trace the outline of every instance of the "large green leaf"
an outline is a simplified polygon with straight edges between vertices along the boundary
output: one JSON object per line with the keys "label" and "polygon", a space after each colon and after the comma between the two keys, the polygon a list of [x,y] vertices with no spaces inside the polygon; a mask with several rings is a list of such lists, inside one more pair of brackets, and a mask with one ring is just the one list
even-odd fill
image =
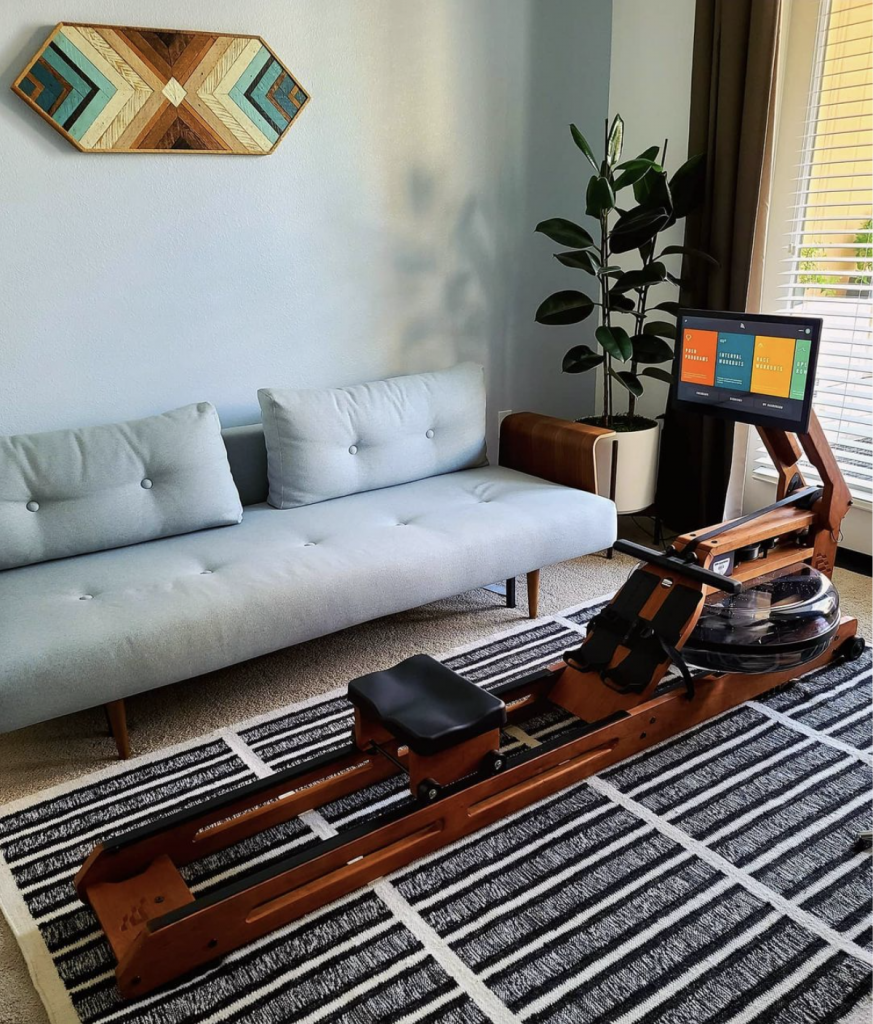
{"label": "large green leaf", "polygon": [[555,292],[540,304],[535,317],[537,322],[547,325],[562,325],[579,323],[588,317],[594,309],[594,303],[586,294],[573,290]]}
{"label": "large green leaf", "polygon": [[692,286],[692,281],[688,278],[683,278],[668,272],[666,276],[669,281],[684,291]]}
{"label": "large green leaf", "polygon": [[668,313],[669,315],[678,316],[679,308],[680,308],[678,302],[670,301],[664,301],[651,308]]}
{"label": "large green leaf", "polygon": [[610,167],[615,167],[620,159],[623,146],[624,127],[624,123],[620,115],[616,114],[608,133],[607,150],[607,160]]}
{"label": "large green leaf", "polygon": [[676,330],[675,325],[662,321],[652,321],[645,324],[643,330],[643,334],[656,336],[664,338],[675,339],[676,335]]}
{"label": "large green leaf", "polygon": [[573,139],[577,146],[585,155],[595,170],[598,171],[598,165],[592,149],[587,141],[575,124],[571,124],[570,129]]}
{"label": "large green leaf", "polygon": [[612,229],[611,234],[615,236],[634,232],[643,227],[648,227],[664,216],[667,211],[637,206],[629,210],[622,212]]}
{"label": "large green leaf", "polygon": [[613,286],[613,290],[619,292],[626,292],[633,289],[647,287],[662,282],[666,274],[666,270],[663,264],[658,262],[653,262],[639,269],[626,272],[617,279]]}
{"label": "large green leaf", "polygon": [[636,374],[626,370],[616,371],[610,368],[610,375],[626,388],[633,396],[638,397],[643,394],[643,386]]}
{"label": "large green leaf", "polygon": [[608,306],[611,311],[622,312],[631,312],[635,309],[636,303],[629,297],[611,290],[608,292]]}
{"label": "large green leaf", "polygon": [[640,256],[644,264],[649,263],[653,258],[656,238],[652,238],[639,247]]}
{"label": "large green leaf", "polygon": [[610,232],[609,245],[611,253],[623,253],[639,248],[652,239],[669,220],[669,213],[663,209],[649,209],[636,207],[619,218]]}
{"label": "large green leaf", "polygon": [[664,169],[655,161],[646,157],[642,156],[624,162],[617,166],[617,170],[640,170],[647,171],[651,169],[661,172]]}
{"label": "large green leaf", "polygon": [[595,332],[595,336],[603,348],[612,356],[621,361],[625,361],[630,358],[633,352],[633,348],[630,337],[622,327],[602,325]]}
{"label": "large green leaf", "polygon": [[586,249],[581,249],[555,254],[555,258],[565,266],[576,269],[580,269],[590,274],[595,274],[600,266],[600,261],[594,250]]}
{"label": "large green leaf", "polygon": [[669,214],[671,224],[673,215],[673,200],[667,180],[666,172],[658,172],[653,170],[634,185],[634,195],[639,205],[648,209],[662,208]]}
{"label": "large green leaf", "polygon": [[613,208],[615,204],[615,196],[608,179],[600,175],[595,175],[590,179],[586,194],[586,214],[598,218]]}
{"label": "large green leaf", "polygon": [[703,202],[705,191],[705,179],[706,171],[705,158],[703,154],[698,154],[688,159],[675,173],[670,181],[670,187],[673,197],[673,204],[674,214],[676,218],[684,217]]}
{"label": "large green leaf", "polygon": [[617,191],[631,185],[635,185],[649,173],[652,168],[658,168],[660,169],[658,165],[651,161],[638,158],[621,164],[622,172],[615,181],[615,190]]}
{"label": "large green leaf", "polygon": [[673,352],[669,345],[661,338],[654,335],[644,334],[635,334],[632,339],[634,362],[652,364],[665,362],[673,359]]}
{"label": "large green leaf", "polygon": [[659,367],[648,367],[642,371],[642,376],[650,377],[669,384],[673,382],[673,376],[670,372]]}
{"label": "large green leaf", "polygon": [[715,267],[720,265],[718,261],[713,257],[701,250],[680,245],[668,245],[662,251],[659,257],[668,255],[677,254],[686,255],[693,259],[699,259]]}
{"label": "large green leaf", "polygon": [[620,175],[615,179],[614,188],[616,192],[629,186],[633,185],[648,172],[648,166],[643,166],[636,168],[630,168],[622,171]]}
{"label": "large green leaf", "polygon": [[571,221],[563,218],[553,218],[539,223],[535,230],[543,234],[562,245],[571,246],[575,248],[586,248],[594,246],[593,238],[585,229]]}
{"label": "large green leaf", "polygon": [[586,345],[579,345],[569,350],[563,358],[562,367],[563,372],[570,373],[579,373],[588,371],[604,362],[605,356],[601,353],[596,353]]}

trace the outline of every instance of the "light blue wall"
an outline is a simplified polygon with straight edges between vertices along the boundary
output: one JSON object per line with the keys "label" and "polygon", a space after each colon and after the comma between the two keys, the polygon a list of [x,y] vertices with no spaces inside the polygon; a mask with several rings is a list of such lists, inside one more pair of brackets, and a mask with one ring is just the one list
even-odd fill
{"label": "light blue wall", "polygon": [[537,325],[533,319],[537,306],[553,291],[576,288],[597,299],[591,276],[562,266],[552,256],[562,247],[532,230],[541,220],[562,216],[583,225],[596,236],[596,221],[585,216],[585,192],[592,168],[570,137],[569,124],[576,123],[598,154],[602,153],[604,122],[608,115],[612,0],[547,0],[533,3],[528,56],[533,77],[526,151],[524,237],[519,259],[521,270],[514,302],[518,317],[511,341],[513,406],[574,418],[595,412],[595,374],[571,375],[560,373],[562,356],[573,345],[587,343],[594,349],[595,314],[580,325],[560,327]]}
{"label": "light blue wall", "polygon": [[[226,425],[257,419],[257,387],[332,385],[444,366],[466,357],[481,360],[488,370],[492,441],[497,409],[530,407],[563,414],[589,411],[585,385],[559,373],[562,350],[577,339],[572,329],[547,330],[532,323],[537,302],[573,276],[551,259],[548,243],[531,232],[538,219],[551,215],[582,216],[583,168],[565,133],[570,119],[596,136],[607,110],[611,0],[265,0],[245,5],[236,0],[153,0],[146,5],[107,0],[31,0],[5,6],[0,55],[4,84],[0,97],[0,434],[41,430],[141,416],[203,398],[215,402]],[[313,100],[274,155],[262,158],[79,154],[7,89],[54,23],[63,20],[164,25],[262,34],[311,92]]]}

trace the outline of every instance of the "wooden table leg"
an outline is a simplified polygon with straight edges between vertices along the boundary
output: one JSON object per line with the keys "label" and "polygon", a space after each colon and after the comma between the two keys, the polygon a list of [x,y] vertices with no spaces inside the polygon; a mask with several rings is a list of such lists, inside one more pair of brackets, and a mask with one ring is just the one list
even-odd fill
{"label": "wooden table leg", "polygon": [[529,614],[530,619],[538,617],[539,611],[539,594],[540,570],[538,569],[527,573],[527,590]]}
{"label": "wooden table leg", "polygon": [[130,755],[130,744],[126,720],[126,712],[124,699],[105,703],[105,709],[111,732],[116,744],[120,759],[128,759]]}

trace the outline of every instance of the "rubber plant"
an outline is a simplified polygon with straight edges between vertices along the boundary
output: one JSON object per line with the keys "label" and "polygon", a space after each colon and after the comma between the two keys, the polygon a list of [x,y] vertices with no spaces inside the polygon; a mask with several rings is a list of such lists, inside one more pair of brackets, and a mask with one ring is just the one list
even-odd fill
{"label": "rubber plant", "polygon": [[[605,158],[599,163],[590,144],[574,124],[570,126],[571,137],[593,169],[586,190],[586,214],[596,221],[595,235],[568,219],[554,218],[540,222],[535,229],[569,250],[554,254],[559,263],[590,276],[597,295],[593,298],[581,290],[563,290],[550,295],[538,308],[535,320],[544,325],[579,324],[598,310],[600,322],[594,334],[601,352],[583,344],[572,347],[563,358],[563,372],[584,373],[603,365],[602,415],[584,421],[624,431],[654,426],[653,421],[636,415],[636,400],[643,394],[646,378],[669,382],[673,376],[661,364],[670,363],[674,354],[669,342],[675,339],[675,324],[665,318],[677,315],[678,302],[664,300],[649,309],[649,289],[666,281],[681,287],[681,263],[668,270],[669,257],[698,259],[717,266],[716,261],[706,253],[679,245],[658,246],[659,234],[683,218],[702,202],[704,182],[703,156],[692,156],[669,179],[664,166],[667,145],[650,147],[635,158],[621,162],[624,131],[623,119],[617,115],[604,131]],[[640,267],[627,270],[610,263],[610,256],[635,251],[639,251]],[[627,414],[620,415],[615,412],[614,386],[628,392]]]}

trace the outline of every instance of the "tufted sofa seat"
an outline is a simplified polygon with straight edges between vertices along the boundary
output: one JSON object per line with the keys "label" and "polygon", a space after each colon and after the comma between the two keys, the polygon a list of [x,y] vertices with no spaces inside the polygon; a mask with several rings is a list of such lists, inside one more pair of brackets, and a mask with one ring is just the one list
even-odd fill
{"label": "tufted sofa seat", "polygon": [[[206,530],[0,572],[0,650],[4,651],[0,695],[4,729],[12,729],[194,676],[347,627],[609,546],[615,538],[615,506],[604,498],[499,466],[484,466],[286,510],[262,503],[247,505],[239,526]],[[231,466],[244,499],[266,489],[261,435],[255,430],[225,432]]]}
{"label": "tufted sofa seat", "polygon": [[448,369],[339,388],[260,390],[262,423],[222,430],[215,407],[204,401],[139,420],[0,438],[0,733],[103,703],[121,756],[129,755],[124,698],[218,669],[372,619],[507,579],[507,603],[514,603],[514,578],[527,573],[528,613],[536,617],[540,567],[609,547],[616,536],[614,503],[597,495],[594,446],[609,431],[525,413],[507,417],[501,428],[500,465],[489,467],[485,448],[485,387],[483,367],[464,362]]}

